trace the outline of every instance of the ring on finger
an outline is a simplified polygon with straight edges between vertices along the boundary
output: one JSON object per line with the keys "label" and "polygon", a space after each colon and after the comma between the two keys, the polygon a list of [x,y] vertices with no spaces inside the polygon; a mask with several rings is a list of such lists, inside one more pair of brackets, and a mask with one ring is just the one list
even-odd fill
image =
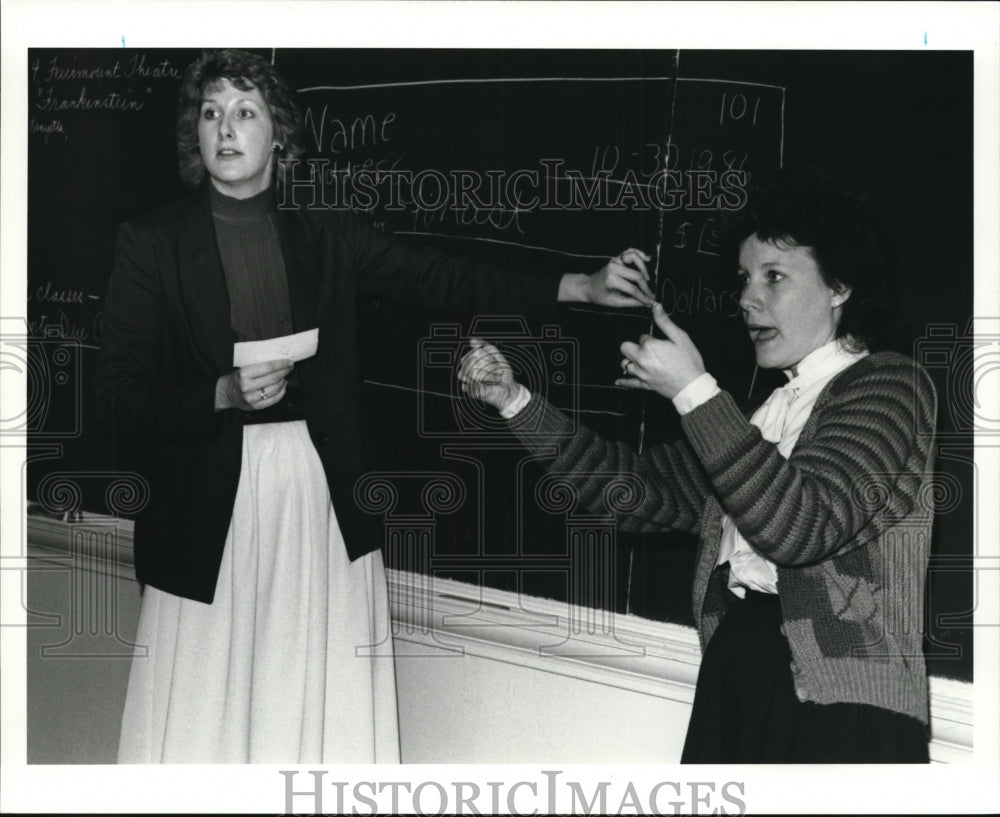
{"label": "ring on finger", "polygon": [[260,398],[263,402],[267,397],[266,387],[260,389]]}

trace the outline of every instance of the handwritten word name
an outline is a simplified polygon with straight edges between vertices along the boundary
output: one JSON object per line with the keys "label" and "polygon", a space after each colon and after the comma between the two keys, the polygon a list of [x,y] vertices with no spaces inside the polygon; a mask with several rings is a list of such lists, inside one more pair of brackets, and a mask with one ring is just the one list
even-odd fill
{"label": "handwritten word name", "polygon": [[[397,118],[395,112],[388,112],[377,119],[373,114],[362,115],[350,120],[327,116],[329,105],[324,105],[318,118],[311,107],[306,109],[304,120],[305,127],[312,137],[317,152],[328,151],[335,155],[350,150],[356,150],[363,147],[373,147],[390,141],[389,128]],[[329,124],[330,131],[325,131]]]}

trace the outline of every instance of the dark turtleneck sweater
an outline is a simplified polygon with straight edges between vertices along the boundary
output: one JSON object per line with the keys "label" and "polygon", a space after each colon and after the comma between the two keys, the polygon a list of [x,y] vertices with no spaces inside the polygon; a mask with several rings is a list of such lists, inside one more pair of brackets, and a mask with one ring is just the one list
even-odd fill
{"label": "dark turtleneck sweater", "polygon": [[[269,188],[248,199],[237,199],[224,195],[209,182],[211,208],[216,236],[230,300],[230,321],[238,342],[265,340],[294,333],[289,292],[276,221],[277,213],[273,191]],[[288,379],[286,395],[279,403],[266,409],[243,412],[243,423],[284,422],[303,418],[297,373],[293,370]]]}
{"label": "dark turtleneck sweater", "polygon": [[239,341],[252,341],[284,336],[294,332],[287,281],[275,219],[277,214],[273,192],[270,188],[248,199],[237,199],[224,195],[209,183],[211,207],[216,235],[230,299],[230,321]]}

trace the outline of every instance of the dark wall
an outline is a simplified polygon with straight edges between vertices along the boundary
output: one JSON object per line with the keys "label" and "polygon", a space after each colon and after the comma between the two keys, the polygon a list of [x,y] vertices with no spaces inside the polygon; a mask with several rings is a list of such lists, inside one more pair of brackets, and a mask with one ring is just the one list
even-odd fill
{"label": "dark wall", "polygon": [[[264,51],[289,80],[306,115],[308,157],[322,162],[328,184],[298,186],[295,195],[345,201],[401,240],[415,240],[555,277],[566,271],[591,271],[628,245],[653,254],[658,294],[695,338],[712,372],[741,399],[749,395],[752,353],[736,318],[735,275],[718,242],[720,212],[740,206],[739,185],[726,171],[760,172],[782,165],[815,165],[871,198],[899,255],[907,336],[902,349],[926,361],[942,396],[938,465],[940,497],[930,587],[928,652],[935,673],[971,677],[971,638],[972,466],[966,328],[972,314],[972,63],[970,54],[905,52],[292,50]],[[691,541],[681,536],[626,537],[564,503],[521,448],[497,429],[469,431],[479,415],[456,395],[449,362],[470,330],[470,316],[445,315],[369,299],[362,302],[365,396],[376,439],[375,466],[400,494],[393,510],[372,508],[386,519],[388,560],[402,567],[690,623]],[[33,50],[29,58],[29,311],[32,338],[28,425],[34,438],[28,494],[54,508],[127,513],[143,500],[116,485],[127,464],[108,462],[106,438],[93,417],[90,383],[115,230],[122,220],[184,195],[175,172],[173,127],[179,74],[197,51]],[[648,313],[565,306],[552,328],[515,320],[476,324],[476,330],[504,340],[530,384],[603,433],[638,444],[641,423],[646,445],[676,433],[671,407],[615,388],[620,342],[648,329]],[[386,183],[365,185],[365,170],[409,171],[418,187],[395,175],[398,208]],[[666,169],[702,186],[682,199]],[[441,180],[454,195],[461,178],[471,193],[464,201],[442,195]]]}

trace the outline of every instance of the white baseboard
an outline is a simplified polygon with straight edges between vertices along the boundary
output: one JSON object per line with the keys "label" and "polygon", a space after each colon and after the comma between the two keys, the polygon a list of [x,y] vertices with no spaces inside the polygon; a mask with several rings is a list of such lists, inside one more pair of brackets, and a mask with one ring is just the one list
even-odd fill
{"label": "white baseboard", "polygon": [[[472,655],[557,674],[613,688],[637,692],[691,705],[701,654],[695,629],[631,616],[574,608],[567,604],[459,582],[389,570],[389,584],[395,638],[439,649],[446,648]],[[930,754],[932,763],[959,763],[973,760],[973,684],[933,676],[930,680],[931,739]]]}
{"label": "white baseboard", "polygon": [[[517,594],[440,578],[391,570],[387,571],[395,638],[437,649],[446,649],[689,705],[692,701],[701,656],[697,636],[693,628],[631,616],[605,613],[537,597],[521,597]],[[133,523],[92,515],[80,522],[70,523],[41,516],[27,517],[27,540],[34,558],[72,559],[72,567],[103,572],[114,570],[118,578],[134,578],[132,551]],[[931,762],[958,763],[973,760],[973,684],[943,678],[930,677]]]}

